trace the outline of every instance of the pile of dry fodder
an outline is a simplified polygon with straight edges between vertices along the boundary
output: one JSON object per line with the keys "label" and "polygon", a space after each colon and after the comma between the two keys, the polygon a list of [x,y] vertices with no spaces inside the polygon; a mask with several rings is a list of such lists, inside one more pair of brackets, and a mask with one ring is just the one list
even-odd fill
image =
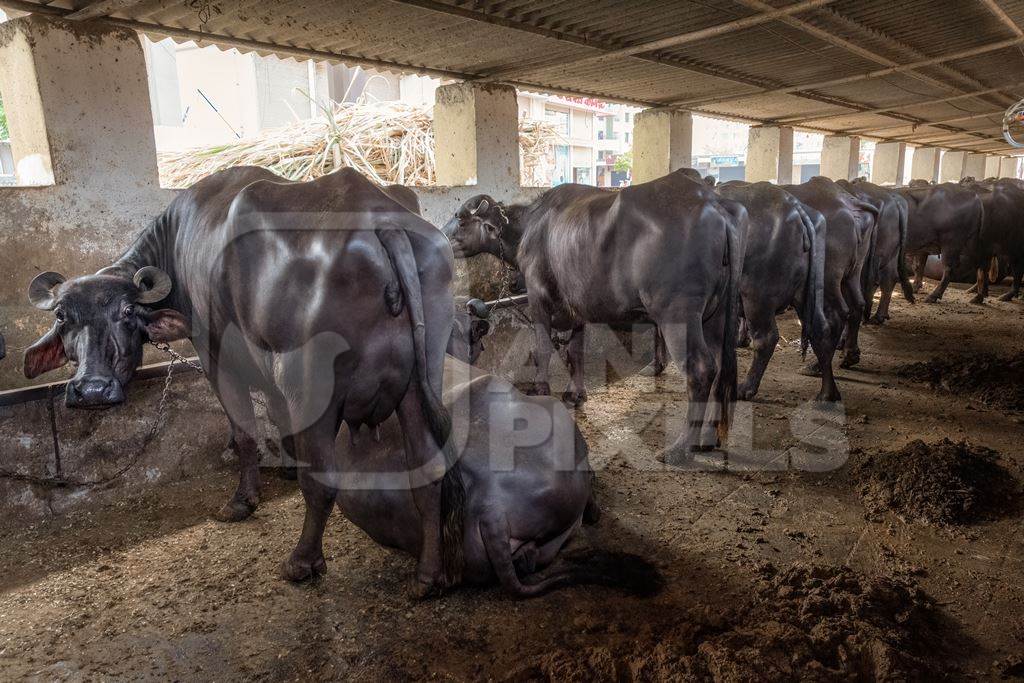
{"label": "pile of dry fodder", "polygon": [[870,513],[877,514],[889,511],[907,521],[916,521],[939,526],[970,523],[1012,514],[1020,505],[1020,486],[1012,475],[999,464],[1000,454],[984,447],[945,439],[929,444],[917,439],[899,450],[868,453],[856,452],[851,459],[850,473],[863,503]]}
{"label": "pile of dry fodder", "polygon": [[[379,184],[428,185],[435,183],[436,169],[432,111],[430,107],[397,102],[385,102],[361,98],[355,102],[335,103],[320,108],[322,116],[263,131],[256,136],[220,146],[160,154],[159,161],[160,180],[165,187],[184,188],[217,171],[236,166],[248,165],[264,167],[288,179],[304,181],[316,178],[343,167],[354,168]],[[552,124],[530,120],[520,120],[519,131],[522,183],[526,185],[544,184],[545,178],[550,175],[549,158],[552,146],[564,142]]]}

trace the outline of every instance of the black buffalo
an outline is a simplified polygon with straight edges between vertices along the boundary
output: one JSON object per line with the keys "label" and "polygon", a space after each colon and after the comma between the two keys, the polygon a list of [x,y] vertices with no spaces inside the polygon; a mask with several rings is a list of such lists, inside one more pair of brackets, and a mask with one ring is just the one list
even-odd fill
{"label": "black buffalo", "polygon": [[[908,214],[909,210],[906,200],[896,191],[861,180],[851,183],[840,179],[836,184],[862,200],[874,203],[879,212],[872,262],[863,269],[863,286],[865,297],[864,321],[882,324],[889,319],[889,308],[894,287],[899,284],[906,300],[912,304],[915,300],[912,287],[909,280],[904,252],[907,235]],[[873,317],[871,311],[875,290],[881,288],[879,305]]]}
{"label": "black buffalo", "polygon": [[299,463],[299,482],[307,508],[299,543],[281,568],[287,579],[300,580],[325,571],[321,535],[336,498],[335,438],[343,422],[353,430],[379,424],[396,412],[402,427],[408,467],[418,485],[412,492],[422,523],[416,592],[432,591],[459,578],[464,484],[451,462],[450,418],[440,399],[444,354],[452,330],[452,252],[444,235],[349,168],[304,184],[286,181],[261,168],[239,167],[212,175],[179,195],[116,262],[96,274],[68,280],[51,272],[37,277],[30,288],[33,304],[56,313],[54,327],[25,353],[25,374],[31,378],[71,360],[77,370],[66,391],[69,406],[107,406],[124,400],[124,389],[142,355],[143,342],[190,339],[229,418],[242,473],[237,491],[218,516],[235,521],[251,515],[259,500],[255,418],[249,391],[259,390],[268,398],[268,413],[283,436],[285,451]]}
{"label": "black buffalo", "polygon": [[874,205],[854,197],[828,178],[818,176],[800,185],[782,185],[784,189],[824,215],[827,223],[826,233],[825,282],[824,304],[826,315],[830,322],[831,343],[838,349],[845,329],[844,353],[840,365],[845,368],[855,366],[860,360],[858,336],[866,304],[862,280],[862,269],[871,262],[870,256],[874,246],[878,210]]}
{"label": "black buffalo", "polygon": [[552,351],[551,328],[573,331],[567,350],[574,388],[566,398],[577,403],[585,398],[582,355],[584,323],[624,324],[654,322],[664,334],[668,351],[687,375],[689,428],[660,456],[668,463],[683,463],[692,459],[691,449],[701,448],[703,427],[713,384],[717,389],[714,399],[721,411],[718,427],[719,442],[724,443],[736,390],[736,328],[738,290],[747,225],[747,212],[740,204],[719,197],[703,183],[679,171],[654,181],[614,191],[570,183],[550,190],[530,205],[503,206],[485,194],[468,199],[444,228],[458,258],[489,252],[523,271],[535,326],[537,377],[535,393],[549,394],[548,368]]}
{"label": "black buffalo", "polygon": [[1021,280],[1024,275],[1024,189],[1018,181],[1007,179],[981,183],[968,183],[981,200],[984,208],[984,221],[979,236],[974,262],[977,272],[975,290],[981,283],[981,289],[976,291],[976,301],[987,295],[991,270],[1000,271],[999,265],[1005,264],[1012,277],[1011,289],[1000,297],[1000,301],[1009,301],[1019,295],[1021,288]]}
{"label": "black buffalo", "polygon": [[[954,273],[962,264],[973,267],[977,258],[978,240],[984,219],[983,203],[974,190],[958,183],[943,184],[901,188],[896,191],[907,201],[908,209],[907,239],[905,247],[906,254],[913,259],[915,272],[914,291],[920,291],[924,269],[930,254],[941,254],[944,268],[942,280],[924,301],[933,304],[941,299]],[[980,290],[974,301],[980,303],[982,296]]]}

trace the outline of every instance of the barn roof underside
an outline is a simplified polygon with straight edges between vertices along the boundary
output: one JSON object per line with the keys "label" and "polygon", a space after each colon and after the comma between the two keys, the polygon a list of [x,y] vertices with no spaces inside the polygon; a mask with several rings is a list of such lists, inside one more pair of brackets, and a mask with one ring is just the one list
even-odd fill
{"label": "barn roof underside", "polygon": [[857,134],[867,138],[982,152],[1009,153],[1000,131],[1003,112],[1024,95],[1024,0],[531,0],[369,0],[326,2],[307,0],[0,0],[0,6],[64,16],[71,20],[103,20],[151,34],[271,54],[335,61],[385,70],[419,72],[452,79],[506,82],[522,88],[595,97],[645,106],[669,106],[754,123],[780,123],[818,132]]}

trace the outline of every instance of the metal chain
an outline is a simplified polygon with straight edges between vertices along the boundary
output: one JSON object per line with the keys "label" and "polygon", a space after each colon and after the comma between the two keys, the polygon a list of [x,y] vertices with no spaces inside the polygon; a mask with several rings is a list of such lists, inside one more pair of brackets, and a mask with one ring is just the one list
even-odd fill
{"label": "metal chain", "polygon": [[[509,227],[510,222],[502,204],[495,203],[501,218],[502,224],[498,231],[498,241],[499,261],[503,269],[504,274],[497,298],[502,299],[512,296],[511,286],[518,271],[506,260],[505,255],[504,244],[502,239],[504,231]],[[532,327],[533,323],[532,319],[517,306],[511,306],[512,311],[521,318],[524,323]]]}

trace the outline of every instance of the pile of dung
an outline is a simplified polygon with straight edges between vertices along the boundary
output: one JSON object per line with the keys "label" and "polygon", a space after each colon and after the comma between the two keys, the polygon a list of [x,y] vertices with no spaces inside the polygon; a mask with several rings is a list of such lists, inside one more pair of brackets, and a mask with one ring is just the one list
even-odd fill
{"label": "pile of dung", "polygon": [[1004,516],[1018,509],[1020,500],[1020,486],[1011,474],[999,464],[1000,455],[989,448],[944,439],[931,445],[917,439],[899,450],[870,453],[853,453],[850,474],[864,504],[871,514],[892,512],[906,521],[918,521],[939,526],[963,524]]}
{"label": "pile of dung", "polygon": [[913,584],[882,577],[865,577],[846,567],[820,566],[797,563],[780,572],[767,566],[745,605],[731,611],[710,606],[704,615],[679,615],[675,621],[660,622],[656,614],[633,630],[618,630],[602,635],[601,645],[562,647],[536,658],[509,676],[509,680],[590,681],[667,681],[684,680],[729,682],[783,680],[819,681],[934,680],[953,675],[943,643],[963,644],[954,627],[941,618],[931,600]]}
{"label": "pile of dung", "polygon": [[990,407],[1011,410],[1024,410],[1024,350],[1011,356],[1005,357],[989,353],[979,353],[968,355],[957,355],[945,358],[936,357],[926,362],[913,363],[901,366],[896,370],[897,376],[928,383],[933,387],[962,396],[970,396]]}

